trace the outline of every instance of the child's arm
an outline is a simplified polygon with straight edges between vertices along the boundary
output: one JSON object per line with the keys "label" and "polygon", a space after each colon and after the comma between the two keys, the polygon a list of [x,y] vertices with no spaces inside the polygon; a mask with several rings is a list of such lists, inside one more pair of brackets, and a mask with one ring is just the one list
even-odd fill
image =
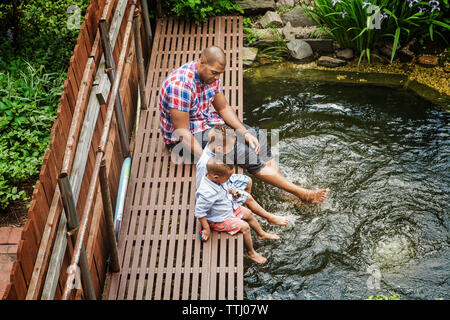
{"label": "child's arm", "polygon": [[199,194],[198,195],[196,201],[195,212],[194,214],[196,218],[198,218],[201,224],[202,228],[202,234],[201,239],[204,241],[208,240],[210,232],[210,229],[209,224],[206,217],[207,217],[209,211],[213,205],[214,201],[211,197],[206,196]]}
{"label": "child's arm", "polygon": [[206,217],[203,217],[199,219],[199,220],[202,226],[201,239],[201,240],[206,241],[209,239],[210,231],[210,227],[208,222],[207,221]]}

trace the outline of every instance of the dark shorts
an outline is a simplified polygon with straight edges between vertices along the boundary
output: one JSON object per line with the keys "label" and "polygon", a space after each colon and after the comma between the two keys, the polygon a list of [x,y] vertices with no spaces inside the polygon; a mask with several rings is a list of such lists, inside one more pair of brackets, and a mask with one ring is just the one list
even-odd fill
{"label": "dark shorts", "polygon": [[[254,150],[246,143],[244,137],[239,134],[234,148],[231,152],[227,153],[227,157],[235,163],[245,169],[251,174],[255,174],[265,166],[267,162],[273,158],[270,148],[268,144],[266,132],[262,131],[258,128],[251,127],[245,124],[244,125],[251,134],[258,138],[260,145],[260,151],[257,155]],[[194,136],[198,142],[202,144],[202,148],[204,149],[208,142],[208,133],[210,129],[194,134]]]}

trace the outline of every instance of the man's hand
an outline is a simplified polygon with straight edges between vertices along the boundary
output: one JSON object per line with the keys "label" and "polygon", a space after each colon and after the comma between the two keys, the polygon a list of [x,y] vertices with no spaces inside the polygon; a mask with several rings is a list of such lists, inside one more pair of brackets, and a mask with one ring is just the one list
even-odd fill
{"label": "man's hand", "polygon": [[185,146],[188,151],[193,154],[197,157],[201,156],[203,150],[202,147],[192,134],[189,129],[189,124],[190,122],[189,117],[189,113],[177,110],[172,108],[170,109],[170,113],[173,124],[174,129],[174,133]]}
{"label": "man's hand", "polygon": [[252,149],[253,148],[256,154],[259,154],[260,150],[260,144],[257,138],[249,132],[247,131],[245,134],[245,140],[249,145]]}
{"label": "man's hand", "polygon": [[260,151],[260,144],[257,138],[247,131],[243,124],[238,118],[235,111],[228,103],[222,91],[216,94],[212,103],[215,109],[225,122],[233,128],[238,131],[245,134],[245,140],[249,145],[254,150],[257,155]]}

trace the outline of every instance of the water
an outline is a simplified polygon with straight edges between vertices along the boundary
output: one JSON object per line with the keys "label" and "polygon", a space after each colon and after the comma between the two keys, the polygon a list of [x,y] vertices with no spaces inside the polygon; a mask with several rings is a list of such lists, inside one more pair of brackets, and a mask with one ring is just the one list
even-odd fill
{"label": "water", "polygon": [[262,220],[262,228],[277,233],[282,239],[278,241],[258,241],[253,237],[256,250],[269,259],[262,267],[245,259],[245,292],[248,299],[364,299],[372,295],[400,295],[402,299],[450,299],[450,252],[449,248],[450,204],[450,140],[449,113],[415,96],[411,91],[378,87],[362,87],[296,80],[267,80],[260,82],[244,79],[244,122],[267,130],[279,129],[280,143],[271,146],[279,150],[279,166],[286,177],[300,185],[309,188],[330,187],[331,193],[323,204],[316,206],[295,204],[285,193],[254,178],[253,194],[256,200],[269,211],[276,214],[292,216],[292,222],[286,227],[271,226]]}

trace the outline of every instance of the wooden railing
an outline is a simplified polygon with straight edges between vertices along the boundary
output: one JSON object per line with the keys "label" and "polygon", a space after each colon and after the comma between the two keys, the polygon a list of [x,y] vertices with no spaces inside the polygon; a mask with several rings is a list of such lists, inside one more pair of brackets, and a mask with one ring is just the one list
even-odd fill
{"label": "wooden railing", "polygon": [[[114,206],[122,163],[128,150],[123,150],[119,132],[118,119],[112,111],[116,98],[116,91],[120,96],[126,135],[131,136],[135,122],[138,97],[138,73],[136,59],[136,49],[128,18],[134,16],[133,0],[92,0],[81,28],[70,64],[55,122],[52,128],[49,148],[45,155],[38,182],[35,187],[29,212],[12,270],[9,284],[2,299],[62,299],[67,280],[67,270],[71,263],[76,265],[78,261],[73,255],[78,256],[80,247],[85,247],[95,297],[100,299],[106,274],[107,260],[111,250],[107,235],[108,229],[105,221],[101,191],[98,183],[99,163],[99,152],[105,164],[112,206]],[[64,173],[70,178],[77,215],[81,224],[75,244],[67,234],[67,227],[57,177]],[[113,84],[109,81],[106,73],[100,34],[98,27],[99,21],[107,21],[114,62],[119,71]],[[143,41],[143,66],[147,65],[150,45],[149,35],[144,28],[140,28]],[[68,289],[64,298],[73,299],[87,298],[86,293],[81,289],[74,291]],[[141,1],[136,6],[140,7]]]}

